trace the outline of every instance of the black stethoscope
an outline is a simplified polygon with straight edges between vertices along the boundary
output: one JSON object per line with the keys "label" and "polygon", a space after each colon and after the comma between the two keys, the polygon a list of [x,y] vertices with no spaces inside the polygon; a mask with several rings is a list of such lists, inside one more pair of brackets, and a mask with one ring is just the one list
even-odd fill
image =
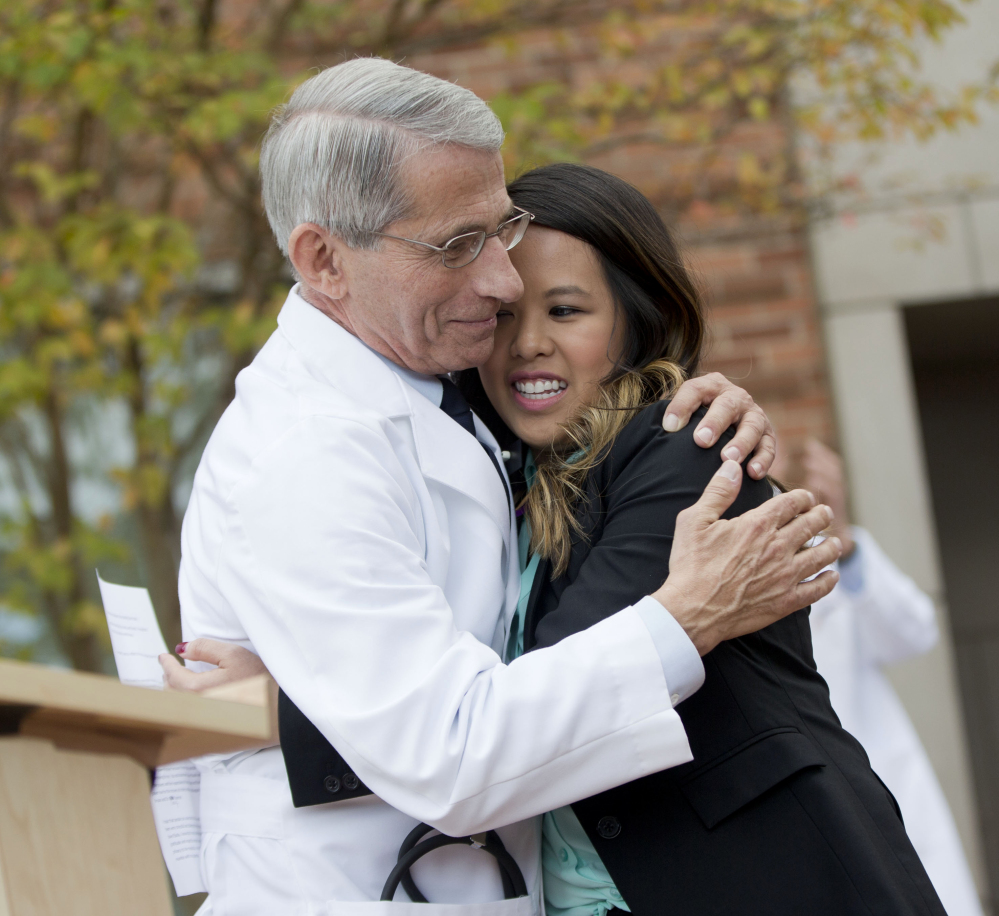
{"label": "black stethoscope", "polygon": [[465,845],[481,849],[494,856],[498,864],[504,891],[504,899],[511,899],[528,895],[525,880],[519,867],[494,830],[472,836],[452,837],[441,834],[421,842],[424,837],[436,829],[426,824],[419,824],[405,839],[400,848],[397,861],[384,886],[380,901],[391,901],[400,882],[413,903],[429,903],[417,887],[410,873],[411,866],[428,852],[450,845]]}

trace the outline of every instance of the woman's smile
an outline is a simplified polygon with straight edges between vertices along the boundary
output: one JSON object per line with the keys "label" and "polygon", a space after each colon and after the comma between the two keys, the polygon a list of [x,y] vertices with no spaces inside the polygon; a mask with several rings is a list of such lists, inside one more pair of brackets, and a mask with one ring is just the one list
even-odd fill
{"label": "woman's smile", "polygon": [[564,397],[568,388],[568,381],[549,372],[531,372],[521,371],[510,374],[510,384],[515,402],[523,409],[534,411],[540,411],[550,408]]}

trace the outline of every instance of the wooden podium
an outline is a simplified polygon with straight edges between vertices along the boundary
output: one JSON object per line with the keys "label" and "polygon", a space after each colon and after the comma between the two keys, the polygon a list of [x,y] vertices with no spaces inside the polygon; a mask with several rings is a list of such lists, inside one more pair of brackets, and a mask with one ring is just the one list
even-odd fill
{"label": "wooden podium", "polygon": [[223,753],[272,743],[273,720],[263,680],[255,679],[225,689],[229,700],[178,692],[164,692],[123,685],[111,677],[60,670],[0,659],[0,916],[172,916],[171,896],[150,807],[150,768],[206,753]]}

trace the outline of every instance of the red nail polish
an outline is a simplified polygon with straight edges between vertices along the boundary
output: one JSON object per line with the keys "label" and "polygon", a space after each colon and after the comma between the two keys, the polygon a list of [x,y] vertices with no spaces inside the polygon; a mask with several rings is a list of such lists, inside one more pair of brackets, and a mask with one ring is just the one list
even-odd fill
{"label": "red nail polish", "polygon": [[187,642],[181,642],[175,646],[175,650],[176,654],[181,655],[185,652],[188,644]]}

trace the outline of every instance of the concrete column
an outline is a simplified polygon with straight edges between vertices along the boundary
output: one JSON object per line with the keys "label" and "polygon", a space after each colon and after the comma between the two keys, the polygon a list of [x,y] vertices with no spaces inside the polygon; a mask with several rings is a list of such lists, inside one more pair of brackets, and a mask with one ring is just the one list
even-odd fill
{"label": "concrete column", "polygon": [[928,654],[896,666],[888,673],[923,742],[953,812],[979,891],[984,887],[984,870],[970,765],[951,642],[942,595],[940,570],[917,409],[901,312],[895,302],[867,302],[825,309],[824,326],[842,446],[850,480],[853,512],[857,523],[870,530],[891,558],[934,598],[940,619],[941,642]]}

